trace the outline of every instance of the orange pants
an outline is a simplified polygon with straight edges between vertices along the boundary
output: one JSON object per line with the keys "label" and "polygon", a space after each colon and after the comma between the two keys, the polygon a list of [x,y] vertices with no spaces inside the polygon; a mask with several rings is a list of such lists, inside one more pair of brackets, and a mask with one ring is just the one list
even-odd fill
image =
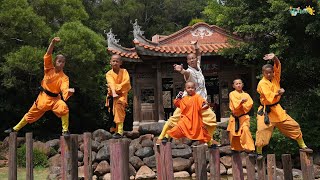
{"label": "orange pants", "polygon": [[45,92],[40,92],[37,99],[29,110],[24,116],[25,120],[29,123],[33,123],[34,122],[41,118],[46,111],[52,110],[56,116],[60,117],[59,118],[69,113],[69,110],[67,104],[62,100],[61,99],[60,95],[57,97],[51,97],[44,93]]}
{"label": "orange pants", "polygon": [[112,103],[114,103],[113,108],[114,121],[116,124],[119,123],[123,123],[125,119],[125,115],[126,115],[125,113],[126,103],[124,102],[120,99],[114,98],[114,102]]}
{"label": "orange pants", "polygon": [[273,131],[274,127],[277,127],[281,133],[290,138],[296,140],[302,138],[302,133],[299,124],[293,119],[288,115],[287,114],[287,119],[281,122],[272,122],[268,125],[267,126],[264,122],[264,116],[257,115],[257,119],[258,123],[257,125],[256,140],[256,146],[258,147],[262,147],[268,145]]}
{"label": "orange pants", "polygon": [[250,130],[250,117],[248,118],[244,117],[239,120],[240,121],[240,125],[239,130],[236,134],[235,129],[235,120],[232,116],[230,119],[230,121],[228,127],[230,143],[231,145],[231,149],[233,150],[240,151],[244,150],[249,151],[254,151],[255,149],[254,141],[253,140]]}

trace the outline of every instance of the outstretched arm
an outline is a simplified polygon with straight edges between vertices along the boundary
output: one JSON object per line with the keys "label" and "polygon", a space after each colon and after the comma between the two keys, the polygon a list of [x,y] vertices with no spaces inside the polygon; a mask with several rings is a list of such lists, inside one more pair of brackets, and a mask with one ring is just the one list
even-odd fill
{"label": "outstretched arm", "polygon": [[197,63],[198,67],[200,67],[201,61],[201,55],[200,50],[198,45],[198,41],[191,41],[191,44],[194,45],[195,51],[196,51],[195,54],[197,58]]}
{"label": "outstretched arm", "polygon": [[280,61],[276,56],[274,53],[269,53],[271,54],[267,54],[262,58],[267,61],[270,60],[272,60],[274,63],[274,76],[277,81],[280,82],[281,72],[281,65]]}
{"label": "outstretched arm", "polygon": [[54,37],[51,41],[51,42],[49,46],[46,53],[47,55],[51,55],[53,52],[54,46],[56,42],[60,42],[60,38],[58,37]]}
{"label": "outstretched arm", "polygon": [[182,65],[180,65],[174,64],[173,66],[175,71],[179,72],[183,75],[184,75],[185,82],[186,81],[189,79],[190,73],[189,71],[184,70]]}

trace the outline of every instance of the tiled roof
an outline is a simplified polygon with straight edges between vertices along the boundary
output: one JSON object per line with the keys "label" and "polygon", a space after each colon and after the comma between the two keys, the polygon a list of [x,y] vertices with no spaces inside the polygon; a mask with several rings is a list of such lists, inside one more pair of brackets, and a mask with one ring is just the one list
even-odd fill
{"label": "tiled roof", "polygon": [[121,56],[122,57],[133,59],[140,59],[140,58],[135,50],[135,48],[130,48],[130,50],[129,48],[130,52],[126,51],[122,51],[112,48],[108,47],[108,51],[112,53],[113,54],[117,54]]}
{"label": "tiled roof", "polygon": [[[165,53],[180,54],[195,53],[195,50],[193,45],[187,45],[183,44],[179,45],[160,45],[158,46],[148,45],[135,40],[134,39],[134,44],[137,46],[139,46],[152,51]],[[228,48],[232,46],[227,43],[217,43],[213,44],[201,44],[199,45],[199,49],[201,53],[215,53],[224,48]]]}

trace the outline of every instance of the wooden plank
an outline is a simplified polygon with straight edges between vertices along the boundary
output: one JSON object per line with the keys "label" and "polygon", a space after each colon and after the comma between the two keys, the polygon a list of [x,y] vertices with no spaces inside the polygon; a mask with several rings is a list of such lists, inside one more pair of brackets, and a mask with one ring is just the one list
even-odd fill
{"label": "wooden plank", "polygon": [[284,179],[287,180],[293,180],[292,165],[291,155],[289,154],[282,154],[282,162],[284,175]]}
{"label": "wooden plank", "polygon": [[8,179],[11,180],[17,180],[17,132],[11,132],[9,136],[9,172]]}
{"label": "wooden plank", "polygon": [[84,179],[87,180],[91,180],[92,178],[92,134],[90,132],[86,132],[83,134],[84,146]]}
{"label": "wooden plank", "polygon": [[30,131],[29,133],[26,133],[26,180],[32,180],[34,179],[33,172],[33,135]]}
{"label": "wooden plank", "polygon": [[165,143],[161,143],[160,145],[156,145],[155,143],[154,149],[156,158],[157,176],[157,179],[160,180],[172,180],[174,179],[173,166],[172,154],[171,143],[169,142]]}
{"label": "wooden plank", "polygon": [[197,146],[193,146],[193,155],[195,166],[196,180],[207,180],[206,159],[206,146],[202,144],[202,145]]}
{"label": "wooden plank", "polygon": [[215,148],[216,149],[209,148],[209,154],[210,158],[209,156],[210,172],[210,180],[219,180],[221,179],[220,172],[220,154],[219,149]]}
{"label": "wooden plank", "polygon": [[255,157],[248,155],[246,158],[246,164],[247,176],[247,180],[254,180],[256,179],[255,176],[256,178],[255,173]]}
{"label": "wooden plank", "polygon": [[129,141],[125,139],[111,139],[110,142],[110,156],[111,176],[111,180],[129,180]]}
{"label": "wooden plank", "polygon": [[275,154],[268,154],[267,157],[267,168],[268,180],[275,180],[277,179],[276,168],[276,161]]}
{"label": "wooden plank", "polygon": [[61,176],[62,180],[71,180],[78,179],[78,136],[73,134],[71,134],[70,137],[66,137],[62,136],[60,138],[61,158]]}
{"label": "wooden plank", "polygon": [[243,170],[242,165],[242,161],[240,155],[240,153],[238,152],[233,152],[232,157],[232,171],[233,179],[236,180],[244,180]]}
{"label": "wooden plank", "polygon": [[261,158],[263,159],[257,160],[257,165],[258,179],[260,180],[264,180],[268,179],[266,177],[266,172],[265,161],[265,157]]}
{"label": "wooden plank", "polygon": [[308,153],[300,150],[300,155],[301,167],[303,178],[305,180],[313,180],[314,178],[314,171],[313,162],[313,158],[311,153]]}

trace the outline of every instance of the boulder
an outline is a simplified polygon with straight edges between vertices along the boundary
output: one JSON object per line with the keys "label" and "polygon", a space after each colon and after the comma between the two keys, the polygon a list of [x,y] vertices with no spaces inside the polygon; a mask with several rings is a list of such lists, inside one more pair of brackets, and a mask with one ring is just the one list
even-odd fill
{"label": "boulder", "polygon": [[187,170],[190,168],[191,164],[190,160],[189,159],[179,158],[174,158],[173,161],[173,168],[174,172],[177,172]]}
{"label": "boulder", "polygon": [[101,142],[105,140],[111,139],[112,137],[111,133],[110,133],[107,131],[103,129],[99,129],[95,131],[92,133],[92,138],[96,141]]}
{"label": "boulder", "polygon": [[153,148],[149,147],[142,147],[144,148],[138,149],[135,153],[135,155],[141,158],[149,157],[150,156],[154,155],[154,153]]}
{"label": "boulder", "polygon": [[152,179],[156,177],[156,173],[154,172],[148,167],[144,165],[143,167],[142,165],[136,174],[135,178],[136,180],[143,179]]}

